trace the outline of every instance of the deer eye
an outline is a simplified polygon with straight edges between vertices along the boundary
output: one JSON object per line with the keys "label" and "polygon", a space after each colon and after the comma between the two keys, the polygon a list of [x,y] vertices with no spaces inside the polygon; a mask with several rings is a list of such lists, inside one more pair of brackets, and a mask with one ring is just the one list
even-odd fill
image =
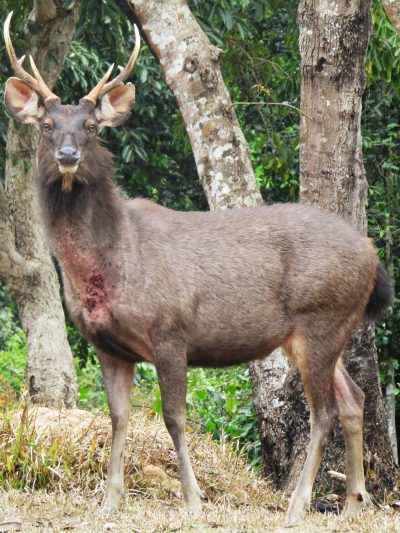
{"label": "deer eye", "polygon": [[42,127],[44,132],[49,132],[51,131],[51,127],[49,123],[45,122]]}
{"label": "deer eye", "polygon": [[87,128],[88,133],[93,134],[96,132],[96,128],[97,129],[95,124],[93,123],[92,123],[88,125]]}

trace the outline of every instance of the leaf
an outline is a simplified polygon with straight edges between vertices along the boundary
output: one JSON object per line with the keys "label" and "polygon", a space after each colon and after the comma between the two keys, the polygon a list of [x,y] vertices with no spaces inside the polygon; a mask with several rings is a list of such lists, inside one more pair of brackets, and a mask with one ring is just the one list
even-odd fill
{"label": "leaf", "polygon": [[214,430],[216,426],[215,422],[213,420],[209,419],[208,419],[205,425],[205,427],[206,431],[212,433]]}
{"label": "leaf", "polygon": [[161,415],[162,409],[162,403],[161,399],[158,399],[153,402],[152,409],[156,414]]}
{"label": "leaf", "polygon": [[235,398],[234,397],[230,397],[226,400],[225,404],[225,408],[228,413],[235,413],[237,410],[237,403]]}
{"label": "leaf", "polygon": [[237,390],[237,386],[233,383],[232,383],[227,386],[227,390],[229,394],[233,395],[235,394]]}
{"label": "leaf", "polygon": [[207,394],[205,390],[197,389],[195,392],[195,394],[198,398],[202,400],[206,400],[207,396]]}

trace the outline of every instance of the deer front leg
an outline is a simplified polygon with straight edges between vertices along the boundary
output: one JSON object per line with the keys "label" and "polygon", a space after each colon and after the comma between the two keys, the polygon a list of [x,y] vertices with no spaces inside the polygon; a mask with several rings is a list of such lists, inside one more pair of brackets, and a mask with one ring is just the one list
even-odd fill
{"label": "deer front leg", "polygon": [[182,491],[184,500],[189,509],[197,515],[201,510],[200,491],[190,461],[185,438],[187,369],[186,350],[183,342],[169,341],[158,345],[155,351],[156,355],[156,365],[161,395],[163,416],[165,424],[174,444],[178,459]]}
{"label": "deer front leg", "polygon": [[103,353],[97,353],[100,360],[112,424],[112,436],[111,455],[106,485],[106,491],[100,512],[107,514],[116,510],[124,490],[124,464],[123,451],[130,411],[130,396],[132,387],[134,371],[134,364],[130,362],[107,355]]}

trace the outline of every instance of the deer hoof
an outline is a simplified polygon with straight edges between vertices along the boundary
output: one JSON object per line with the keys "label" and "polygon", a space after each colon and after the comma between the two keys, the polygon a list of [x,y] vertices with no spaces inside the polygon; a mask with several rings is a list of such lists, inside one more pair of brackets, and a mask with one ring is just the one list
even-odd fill
{"label": "deer hoof", "polygon": [[369,495],[365,490],[356,494],[353,494],[347,497],[346,503],[343,512],[343,516],[346,517],[353,516],[359,514],[363,511],[369,508],[373,507],[373,503]]}
{"label": "deer hoof", "polygon": [[200,515],[202,511],[202,507],[200,498],[196,495],[196,496],[185,502],[187,509],[191,515],[195,516],[199,516]]}
{"label": "deer hoof", "polygon": [[107,500],[103,502],[100,509],[100,513],[104,515],[108,515],[118,510],[118,503],[110,501],[111,500]]}
{"label": "deer hoof", "polygon": [[287,528],[295,527],[299,525],[300,525],[304,517],[304,514],[290,514],[292,515],[287,515],[285,520],[284,527]]}

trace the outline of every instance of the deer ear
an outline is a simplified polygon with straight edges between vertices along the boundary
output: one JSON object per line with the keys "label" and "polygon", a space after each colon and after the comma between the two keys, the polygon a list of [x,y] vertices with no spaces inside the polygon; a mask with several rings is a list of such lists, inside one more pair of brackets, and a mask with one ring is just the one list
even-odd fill
{"label": "deer ear", "polygon": [[115,88],[111,90],[102,97],[99,106],[95,112],[100,127],[107,126],[114,127],[123,123],[130,116],[130,112],[135,100],[135,88],[133,84],[128,83],[126,84]]}
{"label": "deer ear", "polygon": [[44,112],[44,107],[40,105],[38,94],[30,87],[18,78],[12,77],[7,80],[4,96],[5,105],[10,115],[17,120],[23,123],[38,123]]}

